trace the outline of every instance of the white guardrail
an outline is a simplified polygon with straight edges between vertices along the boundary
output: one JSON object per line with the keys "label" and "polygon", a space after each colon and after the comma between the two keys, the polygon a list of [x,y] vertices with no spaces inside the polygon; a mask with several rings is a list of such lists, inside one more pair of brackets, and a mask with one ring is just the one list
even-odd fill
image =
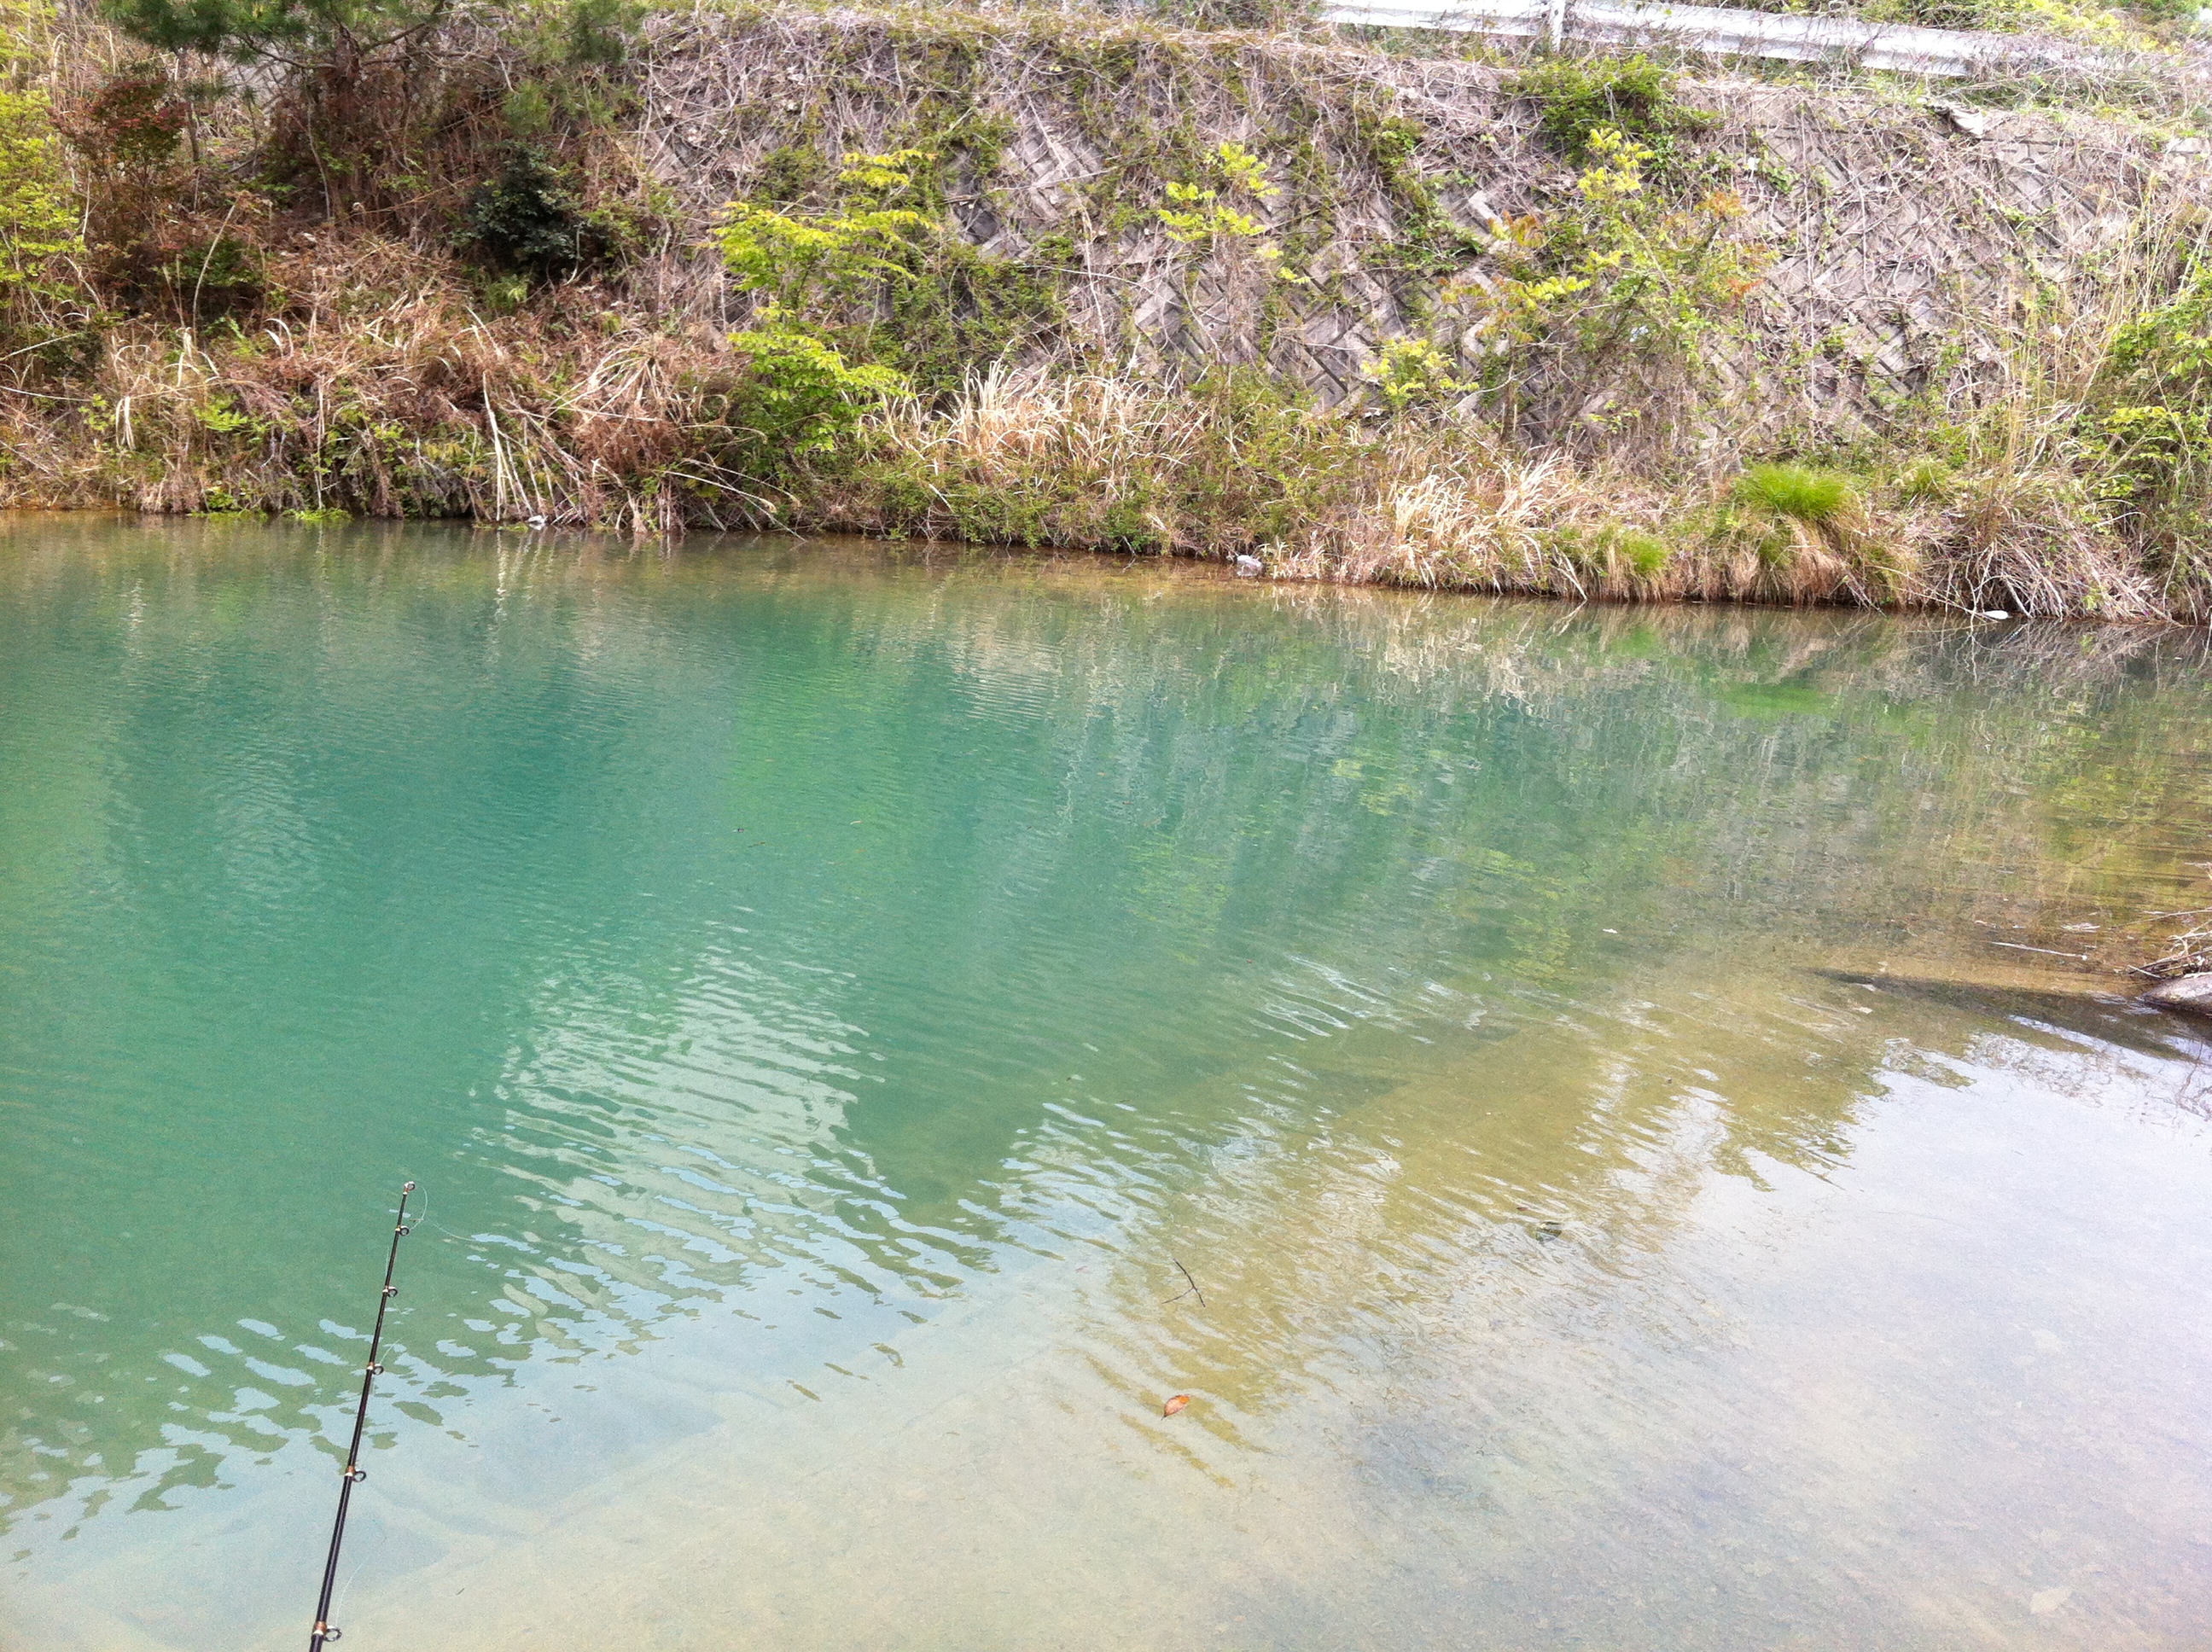
{"label": "white guardrail", "polygon": [[1963,76],[2002,61],[2045,55],[2017,36],[1858,21],[1852,19],[1664,3],[1618,5],[1574,3],[1570,0],[1476,0],[1444,7],[1382,0],[1328,7],[1321,15],[1328,21],[1369,26],[1465,31],[1504,36],[1547,39],[1554,47],[1568,40],[1617,46],[1667,47],[1717,55],[1851,63],[1863,67],[1939,76]]}

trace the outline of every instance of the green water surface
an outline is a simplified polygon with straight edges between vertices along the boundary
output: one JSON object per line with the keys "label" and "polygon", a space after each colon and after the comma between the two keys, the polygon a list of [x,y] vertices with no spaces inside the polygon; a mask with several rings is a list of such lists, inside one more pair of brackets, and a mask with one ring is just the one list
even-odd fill
{"label": "green water surface", "polygon": [[1603,610],[1265,586],[1188,568],[767,540],[645,547],[471,531],[23,520],[0,535],[0,1642],[13,1649],[243,1649],[304,1637],[398,1182],[421,1182],[340,1600],[349,1647],[2201,1647],[2212,1643],[2212,1097],[2195,1031],[2124,1004],[2112,968],[2211,902],[2212,706],[2202,635],[1775,612]]}

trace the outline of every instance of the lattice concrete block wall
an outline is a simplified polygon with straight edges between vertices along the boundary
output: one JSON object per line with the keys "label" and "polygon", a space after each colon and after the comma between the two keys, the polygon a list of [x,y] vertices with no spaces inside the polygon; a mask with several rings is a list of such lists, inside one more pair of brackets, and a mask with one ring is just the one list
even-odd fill
{"label": "lattice concrete block wall", "polygon": [[[835,154],[884,149],[953,107],[1012,131],[992,176],[966,179],[951,208],[960,230],[992,253],[1017,256],[1048,234],[1070,238],[1068,325],[1039,354],[1173,376],[1211,365],[1260,362],[1333,401],[1352,393],[1382,343],[1416,328],[1453,347],[1471,336],[1434,304],[1437,280],[1390,273],[1376,255],[1409,228],[1370,137],[1384,116],[1419,125],[1413,161],[1455,219],[1469,228],[1556,205],[1572,179],[1538,138],[1536,112],[1494,67],[1279,39],[1193,33],[1024,14],[969,14],[956,22],[854,11],[660,20],[642,62],[646,153],[702,226],[719,204],[754,187],[772,153],[798,143]],[[1719,79],[1685,84],[1683,96],[1721,117],[1702,143],[1732,174],[1747,209],[1737,228],[1776,255],[1744,334],[1703,365],[1734,407],[1735,436],[1757,422],[1844,433],[1878,422],[1887,401],[1926,389],[1969,394],[1997,383],[1999,363],[2036,303],[2046,318],[2094,307],[2112,264],[2160,200],[2207,196],[2206,160],[2108,123],[2027,113],[1955,120],[1937,106]],[[1251,258],[1177,246],[1152,216],[1164,181],[1141,158],[1171,130],[1200,149],[1235,139],[1263,155],[1282,189],[1265,207],[1272,234],[1302,244],[1315,285],[1267,293],[1273,276]],[[691,288],[704,303],[732,304],[704,269]]]}

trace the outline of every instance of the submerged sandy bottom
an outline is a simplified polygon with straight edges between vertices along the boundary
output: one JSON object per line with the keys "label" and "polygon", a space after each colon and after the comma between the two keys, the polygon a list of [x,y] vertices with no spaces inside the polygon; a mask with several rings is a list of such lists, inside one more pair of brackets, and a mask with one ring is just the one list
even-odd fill
{"label": "submerged sandy bottom", "polygon": [[[1207,1294],[1201,1310],[1164,1259],[1084,1239],[1076,1208],[1036,1212],[1036,1253],[971,1292],[893,1305],[856,1331],[807,1305],[809,1358],[741,1318],[710,1311],[633,1353],[535,1363],[514,1388],[476,1398],[452,1431],[404,1427],[357,1499],[339,1615],[349,1645],[493,1649],[811,1647],[2197,1647],[2212,1640],[2212,1480],[2206,1473],[2209,1334],[2195,1283],[2212,1275],[2212,1139],[2189,1045],[2127,1052],[2034,1026],[1929,1060],[1931,1009],[1905,995],[1843,987],[1778,996],[1755,975],[1643,1004],[1640,1060],[1680,1074],[1676,1090],[1780,1078],[1776,1028],[1911,1053],[1853,1121],[1849,1162],[1807,1170],[1759,1159],[1740,1178],[1704,1171],[1712,1119],[1678,1108],[1661,1127],[1553,1144],[1538,1163],[1468,1169],[1442,1124],[1479,1091],[1532,1109],[1589,1086],[1595,1053],[1559,1027],[1448,1052],[1316,1140],[1223,1176],[1157,1218]],[[264,1647],[296,1643],[331,1491],[325,1467],[295,1449],[253,1487],[167,1517],[145,1543],[117,1521],[47,1552],[13,1644],[48,1649]],[[1550,1214],[1482,1212],[1470,1193],[1496,1171],[1559,1192]],[[1571,1156],[1618,1160],[1572,1191]]]}

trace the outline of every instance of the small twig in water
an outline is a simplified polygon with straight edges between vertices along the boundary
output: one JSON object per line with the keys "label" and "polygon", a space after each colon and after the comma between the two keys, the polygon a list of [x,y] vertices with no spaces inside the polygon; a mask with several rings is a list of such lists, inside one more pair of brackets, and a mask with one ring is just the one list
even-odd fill
{"label": "small twig in water", "polygon": [[2089,955],[2066,952],[2005,941],[1993,941],[1989,943],[1993,945],[2060,957],[2087,961]]}
{"label": "small twig in water", "polygon": [[1188,1289],[1167,1300],[1170,1303],[1179,1301],[1185,1296],[1196,1296],[1201,1308],[1206,1307],[1206,1300],[1194,1278],[1179,1260],[1171,1254],[1170,1259],[1185,1278]]}

